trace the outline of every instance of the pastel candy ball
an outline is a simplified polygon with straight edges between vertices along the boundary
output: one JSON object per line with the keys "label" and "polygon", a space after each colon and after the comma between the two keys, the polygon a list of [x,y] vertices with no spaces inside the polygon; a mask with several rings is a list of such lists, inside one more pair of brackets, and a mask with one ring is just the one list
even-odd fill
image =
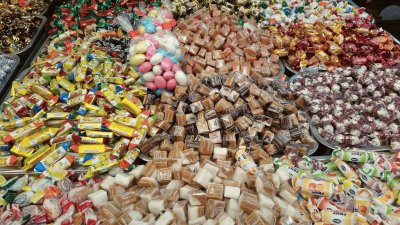
{"label": "pastel candy ball", "polygon": [[139,25],[138,29],[140,34],[142,35],[145,34],[146,31],[144,26],[140,25]]}
{"label": "pastel candy ball", "polygon": [[135,54],[137,55],[133,55],[130,59],[130,61],[131,65],[136,66],[140,65],[141,64],[145,61],[145,57],[146,58],[144,54]]}
{"label": "pastel candy ball", "polygon": [[153,24],[152,23],[144,25],[145,27],[146,32],[151,33],[155,33],[156,31],[156,26]]}
{"label": "pastel candy ball", "polygon": [[180,70],[181,70],[179,66],[180,65],[174,64],[173,65],[171,69],[173,73],[174,71],[174,73]]}
{"label": "pastel candy ball", "polygon": [[152,65],[156,65],[160,64],[163,58],[163,55],[160,53],[156,53],[156,55],[155,53],[151,59],[150,58],[150,62]]}
{"label": "pastel candy ball", "polygon": [[155,75],[161,75],[162,74],[162,70],[160,65],[155,65],[157,66],[154,66],[152,70]]}
{"label": "pastel candy ball", "polygon": [[151,63],[147,62],[142,63],[138,68],[138,71],[142,73],[146,73],[150,71],[152,68],[152,67]]}
{"label": "pastel candy ball", "polygon": [[152,17],[156,17],[158,13],[157,10],[153,10],[155,9],[151,10],[148,12],[148,16]]}
{"label": "pastel candy ball", "polygon": [[155,76],[153,72],[148,72],[144,74],[143,75],[143,79],[146,81],[153,81],[155,77]]}
{"label": "pastel candy ball", "polygon": [[140,41],[140,42],[136,44],[135,51],[136,54],[141,54],[145,53],[150,45],[150,43],[146,41]]}
{"label": "pastel candy ball", "polygon": [[146,86],[153,91],[155,91],[157,88],[154,82],[150,81],[148,82],[146,82]]}
{"label": "pastel candy ball", "polygon": [[156,48],[152,45],[150,45],[147,50],[146,55],[146,59],[149,60],[150,60],[152,56],[156,53]]}
{"label": "pastel candy ball", "polygon": [[181,71],[177,71],[175,74],[175,78],[178,84],[181,85],[187,85],[187,81],[188,83],[187,77],[185,73]]}
{"label": "pastel candy ball", "polygon": [[170,71],[173,65],[173,64],[171,60],[172,59],[166,58],[164,58],[161,62],[161,69],[164,71]]}
{"label": "pastel candy ball", "polygon": [[175,77],[173,72],[171,71],[167,71],[163,73],[163,76],[165,80],[169,80]]}
{"label": "pastel candy ball", "polygon": [[175,79],[171,79],[167,81],[167,88],[168,90],[172,90],[175,89],[176,85],[177,85],[177,81]]}
{"label": "pastel candy ball", "polygon": [[166,87],[167,82],[166,81],[162,76],[155,76],[154,81],[155,84],[158,89],[165,89]]}

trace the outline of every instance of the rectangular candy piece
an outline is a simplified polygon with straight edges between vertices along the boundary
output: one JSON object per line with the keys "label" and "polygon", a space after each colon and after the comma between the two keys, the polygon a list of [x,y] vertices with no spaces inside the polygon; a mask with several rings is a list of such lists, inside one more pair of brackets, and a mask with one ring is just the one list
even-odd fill
{"label": "rectangular candy piece", "polygon": [[77,145],[73,145],[70,147],[74,152],[87,154],[90,153],[103,153],[109,150],[110,148],[103,144],[81,144]]}
{"label": "rectangular candy piece", "polygon": [[108,122],[107,124],[106,122],[106,127],[110,130],[117,135],[124,136],[122,137],[127,137],[131,138],[134,137],[135,129],[131,127],[127,126],[114,122]]}

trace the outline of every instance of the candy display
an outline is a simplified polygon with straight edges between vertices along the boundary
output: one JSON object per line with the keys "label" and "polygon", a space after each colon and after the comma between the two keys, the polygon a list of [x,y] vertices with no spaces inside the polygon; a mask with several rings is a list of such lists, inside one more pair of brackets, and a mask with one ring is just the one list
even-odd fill
{"label": "candy display", "polygon": [[378,28],[367,19],[360,18],[351,20],[337,20],[330,22],[310,24],[296,23],[289,26],[288,31],[279,30],[274,27],[270,27],[271,32],[275,33],[274,45],[276,49],[274,53],[280,56],[288,56],[288,63],[293,69],[298,71],[302,68],[313,66],[321,67],[331,71],[337,67],[341,67],[363,65],[370,67],[373,63],[383,63],[387,68],[399,63],[399,45],[395,43],[392,37],[380,28]]}
{"label": "candy display", "polygon": [[25,16],[16,14],[12,15],[0,16],[0,52],[5,53],[13,53],[17,52],[25,47],[31,43],[32,39],[39,28],[44,19],[38,17],[32,16]]}
{"label": "candy display", "polygon": [[317,143],[309,133],[309,127],[304,115],[296,107],[289,92],[282,86],[283,82],[277,81],[256,80],[249,76],[244,75],[238,72],[233,72],[228,75],[217,75],[201,80],[192,76],[189,88],[180,86],[175,89],[174,94],[167,92],[163,92],[159,100],[150,95],[146,96],[143,101],[145,108],[149,108],[151,114],[157,115],[158,119],[149,129],[148,138],[143,140],[139,147],[142,152],[157,158],[163,156],[168,152],[173,151],[175,155],[181,155],[189,161],[198,157],[209,158],[218,151],[221,159],[225,159],[229,153],[241,145],[245,146],[255,154],[263,156],[268,155],[273,155],[288,149],[296,150],[302,155],[307,155],[310,149],[315,149]]}
{"label": "candy display", "polygon": [[259,7],[265,7],[266,5],[265,1],[259,0],[255,1],[247,0],[232,0],[228,1],[212,0],[202,0],[200,1],[196,0],[192,1],[186,0],[174,0],[170,1],[163,1],[164,5],[171,9],[176,17],[184,17],[190,14],[194,13],[199,10],[203,7],[207,7],[211,4],[215,5],[219,9],[224,12],[237,15],[241,17],[247,17],[253,19],[257,21],[261,18],[260,14],[261,8]]}
{"label": "candy display", "polygon": [[132,19],[137,19],[146,14],[146,8],[153,6],[160,5],[159,0],[133,1],[105,0],[106,1],[93,1],[79,0],[75,1],[69,0],[57,7],[57,9],[53,17],[53,24],[54,28],[50,30],[50,34],[58,35],[68,30],[84,29],[91,24],[95,24],[100,27],[107,28],[112,27],[115,17],[122,13],[129,13]]}
{"label": "candy display", "polygon": [[0,194],[0,220],[1,224],[81,224],[96,224],[98,219],[94,210],[93,202],[88,199],[88,194],[99,189],[99,184],[102,180],[98,178],[87,180],[84,177],[77,174],[71,174],[59,182],[48,178],[39,178],[27,175],[19,177],[17,176],[7,179],[0,175],[0,183],[2,191]]}
{"label": "candy display", "polygon": [[2,150],[8,150],[14,155],[24,157],[24,169],[33,169],[57,179],[64,177],[73,161],[88,166],[88,177],[105,171],[117,165],[124,169],[128,169],[139,154],[134,145],[155,121],[156,117],[150,115],[149,111],[145,110],[139,98],[147,94],[146,88],[142,86],[139,73],[131,66],[108,54],[99,46],[94,44],[109,36],[110,30],[97,30],[92,26],[93,30],[77,31],[67,31],[50,42],[46,54],[41,54],[39,58],[35,61],[32,70],[19,82],[14,80],[11,95],[3,105],[1,129],[3,133],[2,140]]}
{"label": "candy display", "polygon": [[317,22],[333,21],[337,19],[341,19],[345,20],[359,18],[367,18],[371,19],[371,16],[365,12],[365,8],[359,8],[350,4],[348,1],[338,0],[331,1],[317,0],[278,0],[274,1],[269,1],[268,4],[263,6],[260,13],[263,20],[259,23],[263,26],[267,26],[271,25],[280,27],[284,29],[292,29],[287,27],[293,23],[298,23],[313,24]]}
{"label": "candy display", "polygon": [[321,136],[331,142],[336,143],[340,146],[358,146],[362,147],[391,145],[394,151],[399,149],[398,142],[399,129],[398,110],[400,84],[398,80],[399,76],[399,67],[391,68],[386,68],[381,64],[376,64],[369,71],[364,65],[359,68],[339,68],[330,73],[323,73],[313,76],[301,76],[293,82],[293,86],[295,91],[299,97],[298,101],[311,116],[313,122]]}
{"label": "candy display", "polygon": [[186,74],[181,69],[179,63],[182,59],[181,51],[179,47],[179,43],[177,39],[170,30],[176,23],[169,11],[156,8],[149,11],[147,15],[140,20],[136,27],[131,23],[126,15],[121,15],[116,18],[121,26],[128,34],[131,38],[131,47],[129,53],[129,61],[131,66],[136,66],[141,75],[141,80],[145,82],[147,87],[158,94],[165,90],[173,91],[177,85],[187,85],[188,82]]}
{"label": "candy display", "polygon": [[3,11],[0,11],[0,17],[2,17],[8,15],[8,16],[15,15],[29,15],[27,16],[43,14],[50,4],[48,0],[39,0],[19,1],[9,0],[5,0],[1,2],[0,3],[0,7]]}
{"label": "candy display", "polygon": [[237,16],[228,14],[221,11],[214,5],[210,5],[210,7],[201,9],[185,19],[180,19],[174,31],[180,42],[182,51],[184,58],[182,65],[183,70],[188,74],[193,74],[197,77],[203,77],[213,75],[214,73],[227,74],[232,71],[238,71],[246,75],[262,77],[272,77],[277,75],[280,71],[278,60],[280,56],[269,53],[273,48],[273,40],[269,32],[257,28],[251,20],[239,21]]}

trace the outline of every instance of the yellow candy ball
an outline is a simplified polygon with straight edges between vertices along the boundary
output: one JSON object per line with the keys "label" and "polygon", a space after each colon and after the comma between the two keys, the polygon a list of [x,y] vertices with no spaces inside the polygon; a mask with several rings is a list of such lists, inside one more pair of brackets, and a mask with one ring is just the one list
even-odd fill
{"label": "yellow candy ball", "polygon": [[145,61],[145,55],[143,54],[138,54],[131,56],[130,61],[131,65],[135,66],[139,66],[141,64]]}
{"label": "yellow candy ball", "polygon": [[149,46],[149,43],[146,41],[142,41],[138,43],[137,43],[135,47],[135,53],[138,54],[142,54],[146,52]]}
{"label": "yellow candy ball", "polygon": [[148,16],[152,17],[156,17],[158,13],[156,9],[155,11],[154,9],[150,11],[149,10]]}
{"label": "yellow candy ball", "polygon": [[138,27],[138,29],[141,35],[143,35],[145,32],[145,27],[141,25]]}

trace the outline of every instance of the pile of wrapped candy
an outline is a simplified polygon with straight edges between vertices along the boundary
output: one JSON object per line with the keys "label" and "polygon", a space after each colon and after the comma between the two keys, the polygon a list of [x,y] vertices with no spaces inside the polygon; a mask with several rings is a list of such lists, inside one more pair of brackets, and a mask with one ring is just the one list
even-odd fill
{"label": "pile of wrapped candy", "polygon": [[15,59],[14,59],[9,56],[2,54],[0,54],[0,84],[1,86],[4,82],[5,77],[6,79],[7,74],[9,74],[10,73],[12,69],[15,65],[17,63]]}
{"label": "pile of wrapped candy", "polygon": [[296,93],[299,97],[298,102],[300,101],[312,118],[313,123],[317,128],[322,137],[341,146],[359,146],[363,147],[391,145],[392,150],[399,150],[399,114],[397,110],[400,98],[399,94],[400,88],[399,74],[400,72],[398,67],[392,68],[387,68],[380,64],[376,64],[369,70],[364,65],[359,68],[339,68],[332,72],[321,73],[313,77],[302,76],[294,81],[293,86]]}
{"label": "pile of wrapped candy", "polygon": [[193,74],[198,77],[212,76],[214,73],[227,74],[232,71],[239,71],[245,75],[268,77],[272,77],[278,75],[280,70],[278,62],[280,56],[269,53],[273,47],[273,41],[269,32],[258,28],[253,20],[238,21],[237,16],[228,14],[221,11],[213,4],[208,8],[203,8],[187,18],[179,20],[174,31],[180,42],[182,51],[184,55],[183,66],[184,70],[189,74]]}
{"label": "pile of wrapped candy", "polygon": [[0,11],[0,17],[7,15],[9,16],[12,15],[35,15],[44,14],[46,9],[49,7],[49,1],[45,0],[41,0],[19,1],[9,0],[5,0],[1,2],[0,3],[0,7],[3,11]]}
{"label": "pile of wrapped candy", "polygon": [[[163,225],[174,224],[298,224],[335,224],[340,225],[367,224],[396,224],[400,223],[398,206],[400,185],[397,177],[399,157],[398,153],[389,155],[358,150],[338,149],[333,152],[331,160],[322,161],[291,153],[281,158],[260,158],[253,160],[240,146],[237,152],[222,159],[218,152],[214,152],[214,156],[218,158],[217,162],[206,159],[196,163],[182,164],[180,169],[176,170],[176,162],[171,164],[157,158],[145,165],[138,166],[128,174],[122,173],[97,179],[86,180],[80,176],[71,174],[60,182],[48,178],[16,177],[7,180],[1,177],[2,198],[0,203],[4,205],[0,217],[5,224],[43,223],[66,224],[155,224]],[[238,165],[234,165],[234,158],[238,160]]]}

